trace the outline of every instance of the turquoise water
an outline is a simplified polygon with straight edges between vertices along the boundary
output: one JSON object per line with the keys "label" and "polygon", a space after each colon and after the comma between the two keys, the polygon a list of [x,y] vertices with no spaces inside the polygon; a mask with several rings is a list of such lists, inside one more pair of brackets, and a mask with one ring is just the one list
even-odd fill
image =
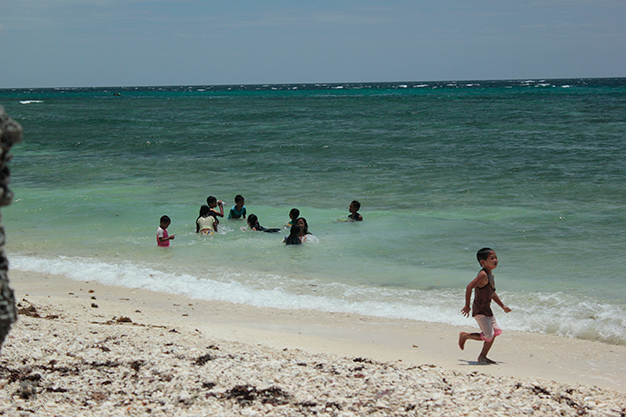
{"label": "turquoise water", "polygon": [[[2,211],[12,268],[64,274],[71,277],[263,306],[319,309],[474,326],[473,320],[461,317],[464,288],[479,270],[474,253],[484,245],[496,249],[501,263],[495,272],[500,297],[514,310],[509,314],[494,310],[503,328],[541,332],[626,344],[626,264],[623,260],[626,182],[626,79],[304,85],[158,87],[153,88],[0,90],[0,105],[25,128],[25,141],[13,149],[12,186],[17,201]],[[298,248],[280,244],[287,231],[276,235],[242,231],[243,222],[222,220],[219,234],[203,238],[194,233],[199,206],[212,194],[232,206],[235,194],[245,195],[248,212],[257,214],[265,227],[283,227],[293,206],[299,208],[315,238]],[[177,236],[168,250],[156,248],[155,235],[159,217],[165,213],[173,219],[169,231]],[[362,202],[363,223],[344,223],[352,199]]]}

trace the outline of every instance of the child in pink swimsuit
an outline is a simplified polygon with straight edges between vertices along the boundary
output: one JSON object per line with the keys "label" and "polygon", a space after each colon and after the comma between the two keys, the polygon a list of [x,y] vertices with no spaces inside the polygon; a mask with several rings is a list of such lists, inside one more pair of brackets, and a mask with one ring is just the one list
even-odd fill
{"label": "child in pink swimsuit", "polygon": [[171,222],[170,218],[165,215],[160,218],[160,225],[157,230],[157,236],[156,234],[157,244],[160,247],[170,247],[170,240],[172,240],[176,237],[173,235],[169,236],[167,229]]}

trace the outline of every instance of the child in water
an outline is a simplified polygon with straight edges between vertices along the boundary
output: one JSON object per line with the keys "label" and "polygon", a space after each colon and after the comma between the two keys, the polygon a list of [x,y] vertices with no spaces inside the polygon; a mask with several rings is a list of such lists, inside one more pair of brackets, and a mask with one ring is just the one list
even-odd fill
{"label": "child in water", "polygon": [[293,225],[290,230],[290,235],[284,238],[283,242],[287,245],[298,245],[302,244],[302,241],[299,235],[301,231],[301,227],[297,225]]}
{"label": "child in water", "polygon": [[[218,216],[223,218],[224,214],[223,201],[219,200],[218,202],[217,198],[213,196],[209,196],[207,199],[207,204],[210,210],[209,213],[215,220],[215,226],[219,225],[219,221],[217,218]],[[219,206],[219,212],[214,209]]]}
{"label": "child in water", "polygon": [[208,205],[204,205],[200,207],[199,216],[196,221],[196,233],[200,233],[204,235],[212,234],[214,231],[217,232],[217,219],[211,215],[211,211]]}
{"label": "child in water", "polygon": [[300,213],[299,209],[295,208],[292,208],[289,213],[290,220],[289,221],[286,225],[286,227],[290,227],[296,224],[296,220],[298,219]]}
{"label": "child in water", "polygon": [[[216,197],[210,195],[207,199],[207,204],[209,207],[211,211],[211,215],[217,219],[217,216],[222,217],[224,217],[224,214],[223,201],[221,200],[218,201]],[[219,206],[219,211],[218,211],[214,209]]]}
{"label": "child in water", "polygon": [[496,362],[488,358],[487,355],[494,342],[496,336],[500,335],[502,331],[498,326],[490,306],[492,299],[507,313],[512,310],[501,302],[496,293],[495,283],[495,279],[492,272],[498,265],[498,260],[495,251],[489,248],[483,248],[477,252],[477,259],[482,268],[475,279],[466,287],[465,300],[465,305],[461,311],[464,316],[468,317],[470,312],[470,303],[472,291],[474,289],[474,300],[472,306],[472,315],[476,320],[481,330],[481,333],[472,333],[460,332],[458,344],[461,350],[464,350],[465,343],[468,339],[480,341],[484,342],[482,350],[478,358],[478,364],[496,364]]}
{"label": "child in water", "polygon": [[243,196],[237,195],[235,198],[235,204],[230,210],[228,217],[228,219],[246,219],[246,213],[245,200]]}
{"label": "child in water", "polygon": [[166,215],[165,215],[160,218],[160,226],[158,227],[156,237],[158,247],[170,247],[170,240],[172,240],[176,237],[173,235],[169,236],[167,229],[171,223],[171,219]]}
{"label": "child in water", "polygon": [[307,235],[311,235],[311,234],[308,229],[308,224],[305,218],[301,217],[300,217],[295,221],[295,225],[299,226],[300,230],[298,236],[303,244],[307,240]]}
{"label": "child in water", "polygon": [[276,228],[274,228],[268,229],[260,225],[257,216],[253,214],[252,214],[248,217],[247,221],[250,228],[254,231],[261,231],[269,233],[275,233],[280,231],[282,229]]}
{"label": "child in water", "polygon": [[360,209],[361,205],[357,200],[353,200],[350,205],[349,208],[350,213],[352,213],[347,218],[351,221],[362,221],[363,219],[362,215],[358,213],[359,208]]}

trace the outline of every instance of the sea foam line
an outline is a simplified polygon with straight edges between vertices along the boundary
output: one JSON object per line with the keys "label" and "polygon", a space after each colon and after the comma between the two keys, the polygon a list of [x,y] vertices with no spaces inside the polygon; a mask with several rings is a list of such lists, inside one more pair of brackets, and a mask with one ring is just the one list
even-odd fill
{"label": "sea foam line", "polygon": [[[460,312],[464,302],[464,289],[410,290],[345,285],[340,283],[326,284],[316,284],[316,294],[296,294],[285,289],[294,287],[285,278],[273,275],[258,277],[249,281],[266,286],[244,284],[237,280],[242,274],[222,271],[220,279],[208,279],[187,273],[177,274],[160,271],[153,268],[126,262],[118,264],[77,257],[61,257],[50,259],[31,256],[11,255],[11,269],[66,276],[77,281],[93,280],[108,285],[146,289],[165,293],[185,295],[193,299],[215,300],[249,305],[262,308],[301,309],[356,314],[379,318],[415,320],[461,326],[471,331],[476,325],[473,319],[463,317]],[[604,303],[589,297],[582,298],[562,293],[519,293],[501,292],[500,296],[513,311],[506,315],[494,304],[493,310],[502,329],[543,333],[626,345],[626,307],[618,304]]]}
{"label": "sea foam line", "polygon": [[[231,279],[219,280],[200,278],[191,274],[173,274],[130,263],[113,264],[84,258],[70,257],[62,257],[51,259],[27,256],[13,255],[11,259],[11,269],[15,269],[64,276],[77,281],[96,281],[102,284],[145,289],[166,293],[185,295],[191,298],[222,301],[244,304],[265,308],[296,309],[307,309],[331,312],[341,312],[388,318],[411,319],[439,322],[446,320],[445,314],[437,314],[429,302],[419,306],[375,300],[376,291],[341,285],[340,298],[330,297],[323,294],[324,290],[320,289],[321,295],[297,294],[290,293],[284,289],[280,279],[264,279],[270,284],[269,288],[253,288]],[[357,298],[371,298],[361,301]]]}

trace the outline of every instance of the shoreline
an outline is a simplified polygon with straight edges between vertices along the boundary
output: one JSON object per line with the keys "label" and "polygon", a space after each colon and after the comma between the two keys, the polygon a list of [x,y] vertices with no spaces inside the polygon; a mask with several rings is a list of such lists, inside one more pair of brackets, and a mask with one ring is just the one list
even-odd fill
{"label": "shoreline", "polygon": [[[623,416],[626,412],[626,395],[623,382],[610,376],[624,371],[620,362],[611,366],[607,361],[625,357],[623,347],[512,332],[493,355],[500,365],[476,366],[470,357],[478,353],[479,345],[463,353],[456,345],[459,328],[403,320],[383,320],[345,314],[253,308],[248,306],[195,300],[180,296],[72,280],[63,277],[11,270],[11,282],[21,316],[8,335],[0,355],[0,414],[27,416],[123,416],[134,415],[171,416],[236,416],[245,415],[290,416],[372,416],[557,415]],[[528,346],[533,346],[538,353],[526,358]],[[604,360],[602,369],[590,362]],[[526,343],[511,350],[514,343]]]}
{"label": "shoreline", "polygon": [[470,372],[475,371],[494,376],[532,378],[611,389],[626,393],[626,346],[540,334],[504,330],[503,335],[497,338],[489,355],[498,365],[477,365],[476,359],[483,344],[469,340],[462,352],[457,345],[459,331],[477,331],[472,326],[463,327],[408,320],[385,319],[342,313],[331,313],[307,310],[285,310],[255,307],[224,302],[191,299],[186,296],[104,285],[93,281],[77,281],[62,276],[10,270],[10,280],[18,303],[25,299],[36,305],[61,305],[70,318],[87,321],[110,320],[116,317],[128,317],[135,323],[166,326],[200,333],[210,338],[264,346],[275,349],[299,349],[310,354],[330,354],[347,357],[366,357],[377,361],[394,362],[416,366],[429,364],[455,371]]}

